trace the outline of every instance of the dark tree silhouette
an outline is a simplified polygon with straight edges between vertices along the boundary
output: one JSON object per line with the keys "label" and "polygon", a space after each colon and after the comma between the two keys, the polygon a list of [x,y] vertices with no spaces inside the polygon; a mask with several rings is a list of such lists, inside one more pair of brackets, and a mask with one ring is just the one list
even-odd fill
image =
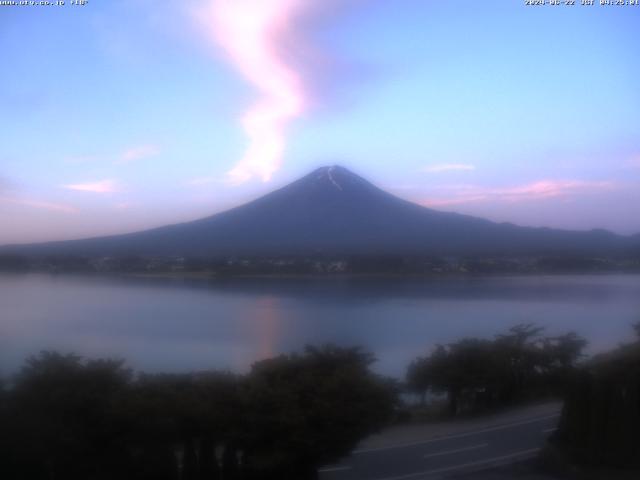
{"label": "dark tree silhouette", "polygon": [[371,373],[367,367],[374,361],[371,355],[356,348],[343,348],[328,346],[321,348],[307,347],[304,353],[282,356],[255,364],[248,378],[249,423],[253,425],[255,434],[248,438],[247,451],[249,466],[256,471],[265,470],[273,472],[273,478],[315,478],[318,465],[335,461],[350,452],[361,438],[382,426],[390,418],[396,396],[390,386]]}
{"label": "dark tree silhouette", "polygon": [[432,387],[431,383],[430,373],[428,372],[429,364],[419,357],[411,362],[407,369],[406,378],[406,386],[409,391],[420,396],[421,404],[424,406],[426,402],[426,396],[430,388]]}
{"label": "dark tree silhouette", "polygon": [[[571,380],[569,390],[558,429],[552,440],[574,463],[591,466],[640,469],[640,443],[637,438],[640,427],[640,337],[633,342],[623,345],[611,352],[597,356],[581,368],[578,374]],[[610,478],[605,472],[601,478]]]}
{"label": "dark tree silhouette", "polygon": [[92,478],[103,478],[95,474],[106,475],[117,472],[126,461],[126,453],[123,448],[124,433],[117,411],[120,396],[124,394],[130,378],[130,372],[118,361],[99,360],[82,363],[79,356],[44,352],[35,357],[31,357],[16,378],[8,403],[10,414],[8,429],[12,445],[5,459],[8,465],[7,469],[17,478],[77,479]]}
{"label": "dark tree silhouette", "polygon": [[283,356],[257,363],[246,377],[216,371],[182,374],[140,374],[136,379],[120,360],[84,360],[77,356],[48,352],[29,358],[8,388],[0,387],[0,476],[9,480],[183,480],[313,478],[320,463],[333,461],[348,453],[362,437],[380,427],[391,416],[396,394],[391,385],[369,371],[372,355],[360,350],[327,346],[322,348],[308,347],[303,353]]}
{"label": "dark tree silhouette", "polygon": [[407,384],[412,391],[424,394],[429,390],[447,394],[449,415],[455,415],[462,411],[476,410],[513,403],[534,395],[560,394],[567,377],[572,374],[586,344],[585,340],[574,333],[570,333],[556,337],[541,337],[542,329],[530,324],[513,326],[506,334],[499,335],[493,340],[467,338],[445,346],[439,344],[427,357],[420,357],[413,361],[407,371]]}

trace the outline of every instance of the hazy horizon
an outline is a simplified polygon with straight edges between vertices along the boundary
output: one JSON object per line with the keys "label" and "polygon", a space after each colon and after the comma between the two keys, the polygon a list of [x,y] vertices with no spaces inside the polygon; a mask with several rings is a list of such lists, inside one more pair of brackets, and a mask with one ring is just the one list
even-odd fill
{"label": "hazy horizon", "polygon": [[136,231],[201,218],[242,204],[285,185],[323,164],[342,164],[386,191],[426,207],[528,226],[583,230],[600,228],[627,235],[640,233],[640,93],[636,84],[640,71],[640,60],[631,47],[639,41],[640,8],[528,8],[517,2],[486,2],[463,5],[407,0],[397,3],[358,0],[317,2],[298,0],[197,0],[166,2],[116,0],[55,8],[2,8],[0,35],[7,45],[31,42],[38,48],[7,48],[0,53],[6,82],[0,96],[1,137],[0,172],[0,245],[92,237]]}
{"label": "hazy horizon", "polygon": [[[59,238],[47,240],[43,242],[51,241],[80,239],[105,236],[133,233],[138,231],[160,227],[172,224],[187,223],[190,221],[198,220],[207,216],[211,216],[243,205],[249,203],[283,187],[287,185],[277,185],[271,190],[260,194],[254,198],[250,198],[235,205],[231,205],[225,209],[207,214],[203,214],[194,218],[184,219],[180,219],[168,224],[166,223],[155,225],[150,225],[146,227],[141,226],[132,230],[128,230],[109,232],[103,234],[97,233],[89,237],[79,237]],[[445,207],[437,208],[425,206],[426,208],[430,208],[441,211],[455,212],[453,210]],[[526,225],[515,222],[510,222],[516,225],[531,227],[547,227],[547,225]],[[640,234],[640,230],[639,232],[632,232],[629,236],[637,234]],[[10,245],[0,243],[0,247],[4,245]],[[311,175],[315,169],[311,172],[307,175]],[[500,222],[500,220],[495,220],[493,221]],[[32,242],[23,242],[27,244]],[[399,194],[398,197],[403,198]],[[317,167],[322,168],[327,166]],[[39,243],[38,241],[33,243]]]}

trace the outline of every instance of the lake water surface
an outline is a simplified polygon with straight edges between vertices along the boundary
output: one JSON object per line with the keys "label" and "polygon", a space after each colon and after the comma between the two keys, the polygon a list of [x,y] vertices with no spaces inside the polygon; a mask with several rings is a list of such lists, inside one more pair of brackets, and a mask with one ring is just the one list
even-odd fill
{"label": "lake water surface", "polygon": [[465,336],[491,337],[518,323],[533,322],[545,327],[551,335],[573,330],[589,339],[591,352],[604,350],[632,337],[631,323],[640,320],[640,275],[404,278],[352,279],[246,279],[205,281],[34,274],[1,274],[0,279],[0,375],[13,372],[26,356],[44,349],[71,351],[88,356],[123,356],[133,368],[149,371],[176,371],[217,368],[245,371],[253,361],[280,353],[301,349],[304,345],[330,342],[342,345],[360,345],[374,352],[379,361],[374,368],[382,373],[401,376],[411,359],[428,351],[434,344],[453,341]]}

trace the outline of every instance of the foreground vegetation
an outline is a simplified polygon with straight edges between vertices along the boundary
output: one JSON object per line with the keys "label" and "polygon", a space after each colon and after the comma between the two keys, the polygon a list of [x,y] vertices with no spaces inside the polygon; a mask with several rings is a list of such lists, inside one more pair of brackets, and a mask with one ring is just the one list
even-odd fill
{"label": "foreground vegetation", "polygon": [[[640,322],[634,326],[637,334],[635,342],[623,345],[613,351],[596,357],[587,363],[571,380],[565,402],[565,406],[558,430],[552,440],[557,452],[564,457],[564,461],[593,468],[629,468],[640,469],[640,388]],[[600,478],[613,478],[609,473]]]}
{"label": "foreground vegetation", "polygon": [[508,332],[490,340],[473,338],[466,338],[448,345],[438,345],[428,356],[417,358],[407,369],[407,384],[409,389],[425,398],[429,394],[442,394],[448,399],[448,411],[451,416],[466,412],[473,412],[510,405],[525,400],[543,397],[563,395],[568,380],[576,374],[578,365],[587,342],[575,333],[556,336],[542,336],[543,329],[530,324],[514,326]]}
{"label": "foreground vegetation", "polygon": [[[182,374],[135,374],[119,360],[84,360],[77,356],[48,352],[29,358],[21,370],[9,381],[0,384],[0,478],[26,480],[88,480],[313,479],[320,465],[332,463],[351,452],[360,440],[397,418],[401,395],[397,383],[371,372],[372,355],[357,348],[327,346],[257,362],[246,376],[217,371]],[[554,451],[569,463],[627,468],[640,466],[640,442],[636,439],[640,426],[640,324],[637,328],[639,341],[587,361],[582,354],[587,342],[574,333],[546,337],[542,329],[530,324],[517,326],[492,339],[467,338],[448,345],[437,345],[428,355],[415,359],[407,369],[406,388],[424,398],[435,396],[446,401],[448,416],[479,412],[548,396],[567,398],[559,430],[553,439]]]}
{"label": "foreground vegetation", "polygon": [[437,346],[429,355],[416,359],[409,367],[407,373],[407,386],[414,392],[424,397],[428,394],[441,394],[448,400],[448,414],[453,416],[468,412],[477,412],[530,399],[553,396],[564,399],[564,406],[558,428],[542,458],[545,468],[570,479],[637,478],[640,465],[640,322],[634,326],[637,339],[610,352],[588,359],[583,354],[586,341],[574,333],[551,337],[542,335],[543,330],[532,325],[519,325],[491,340],[469,338],[444,346]]}
{"label": "foreground vegetation", "polygon": [[248,375],[242,376],[221,372],[207,372],[188,374],[133,375],[121,362],[106,360],[82,361],[78,356],[43,353],[29,360],[10,386],[3,391],[0,406],[0,477],[9,480],[48,479],[150,479],[300,479],[315,478],[318,465],[336,460],[351,451],[359,440],[387,422],[393,410],[396,395],[392,386],[368,370],[373,358],[359,349],[309,348],[301,354],[282,356],[256,363]]}

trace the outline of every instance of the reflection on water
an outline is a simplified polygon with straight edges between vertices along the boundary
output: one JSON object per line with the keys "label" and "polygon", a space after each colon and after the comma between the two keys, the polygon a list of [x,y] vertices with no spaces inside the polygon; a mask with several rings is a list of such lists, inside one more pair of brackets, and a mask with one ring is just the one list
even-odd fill
{"label": "reflection on water", "polygon": [[251,317],[256,319],[255,323],[257,338],[256,342],[259,346],[256,352],[257,358],[264,359],[277,355],[276,344],[277,337],[282,333],[279,327],[283,312],[279,312],[277,297],[266,295],[256,299]]}
{"label": "reflection on water", "polygon": [[306,279],[198,281],[28,274],[24,275],[0,275],[0,369],[5,372],[15,369],[26,355],[48,348],[74,351],[86,355],[122,356],[139,369],[177,371],[191,369],[220,368],[243,372],[255,360],[302,348],[306,344],[331,342],[343,345],[361,345],[373,351],[380,360],[376,368],[383,373],[401,375],[409,361],[436,343],[448,342],[464,336],[491,336],[517,323],[533,322],[546,326],[550,334],[574,330],[589,338],[592,352],[609,348],[631,337],[630,323],[640,320],[640,275],[495,277],[338,279]]}

